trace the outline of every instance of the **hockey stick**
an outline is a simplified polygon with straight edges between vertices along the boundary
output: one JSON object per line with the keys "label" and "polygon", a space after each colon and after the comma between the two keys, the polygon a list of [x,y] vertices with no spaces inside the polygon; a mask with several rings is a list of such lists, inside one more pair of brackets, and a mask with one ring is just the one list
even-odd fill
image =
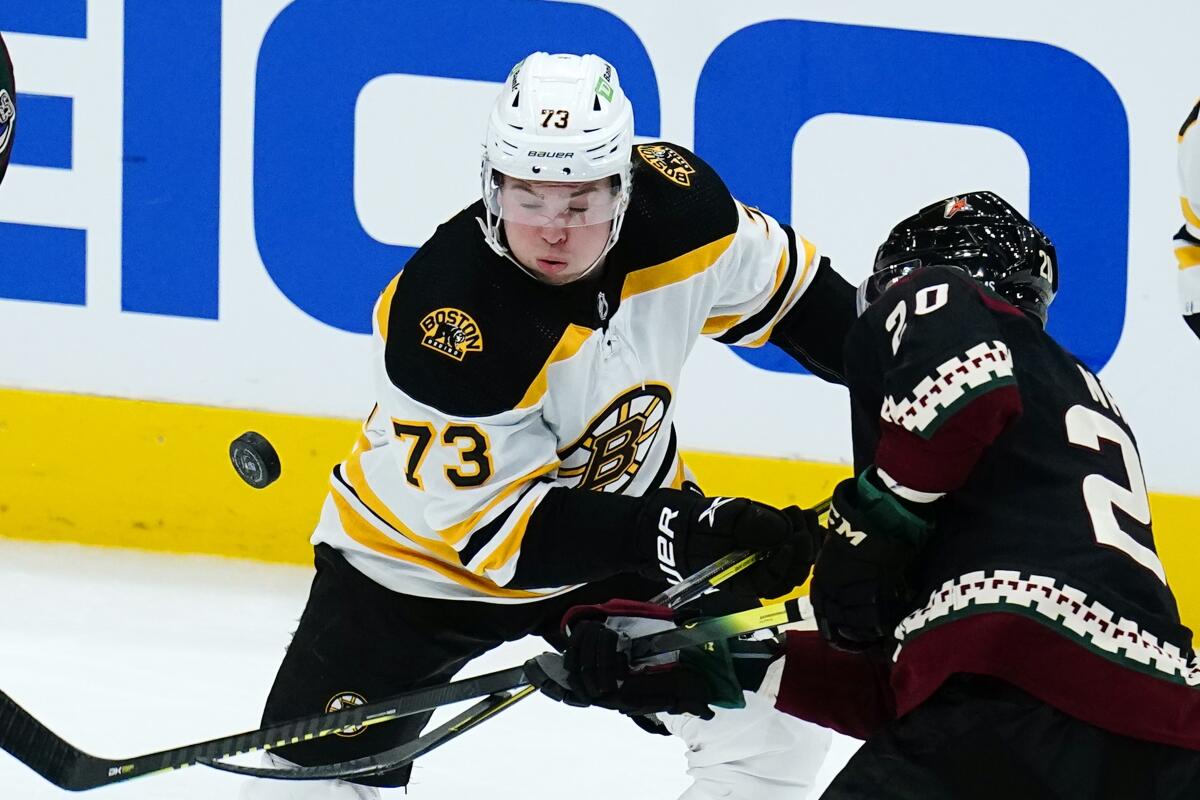
{"label": "hockey stick", "polygon": [[[203,759],[200,763],[225,771],[254,777],[293,780],[342,779],[373,776],[402,767],[468,729],[505,710],[533,693],[533,687],[526,686],[514,695],[504,693],[488,698],[442,726],[411,741],[380,753],[334,764],[310,766],[260,767],[226,763],[215,759]],[[801,619],[799,607],[794,600],[725,616],[660,634],[658,638],[647,636],[634,641],[631,657],[635,660],[722,638],[729,638]],[[761,555],[757,552],[739,551],[725,556],[654,597],[651,602],[677,609],[697,599],[709,590],[755,563]],[[562,674],[561,657],[558,653],[544,653],[534,658],[546,674]],[[809,509],[819,515],[829,510],[830,498]],[[681,640],[671,640],[668,633],[680,634]],[[711,637],[692,642],[693,636]],[[763,619],[774,620],[760,625]]]}
{"label": "hockey stick", "polygon": [[[330,713],[317,714],[237,734],[147,754],[114,759],[95,756],[77,748],[46,727],[8,695],[0,691],[0,747],[53,784],[69,791],[83,791],[155,773],[183,768],[199,762],[206,763],[252,751],[272,749],[330,735],[348,727],[377,724],[446,705],[520,688],[525,685],[524,666],[515,667],[445,684],[410,691],[392,697]],[[726,573],[699,579],[694,597],[753,563],[752,558]],[[684,604],[672,598],[675,606]]]}
{"label": "hockey stick", "polygon": [[[148,754],[118,759],[109,759],[92,755],[72,745],[47,728],[5,693],[0,692],[0,746],[52,784],[69,791],[82,791],[157,772],[182,768],[199,762],[225,769],[238,765],[215,764],[218,760],[257,750],[267,750],[329,735],[351,726],[379,724],[401,717],[434,709],[441,706],[521,688],[526,684],[523,665],[445,684],[411,691],[375,702],[330,713],[314,715],[247,732]],[[710,585],[704,582],[689,598],[703,593]],[[437,743],[449,739],[442,735]]]}
{"label": "hockey stick", "polygon": [[376,702],[289,721],[247,732],[144,755],[115,759],[97,757],[75,747],[47,728],[6,694],[0,691],[0,747],[56,786],[72,791],[82,791],[158,772],[186,767],[205,759],[224,758],[260,749],[271,749],[329,735],[353,726],[378,724],[445,705],[494,694],[520,686],[524,680],[523,667],[519,666],[467,679],[408,692]]}
{"label": "hockey stick", "polygon": [[[503,692],[487,698],[441,726],[411,741],[381,753],[335,764],[278,768],[246,766],[221,762],[201,762],[220,770],[248,776],[286,780],[348,779],[369,777],[400,768],[460,734],[506,710],[537,691],[523,679],[516,693]],[[804,613],[797,598],[690,624],[659,633],[642,636],[632,640],[631,659],[637,660],[722,639],[727,639],[805,619]],[[561,654],[548,652],[534,658],[547,674],[561,673]]]}

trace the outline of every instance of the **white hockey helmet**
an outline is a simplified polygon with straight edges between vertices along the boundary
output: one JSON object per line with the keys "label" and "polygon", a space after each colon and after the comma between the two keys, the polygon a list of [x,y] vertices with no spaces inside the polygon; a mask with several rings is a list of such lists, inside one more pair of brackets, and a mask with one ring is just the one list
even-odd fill
{"label": "white hockey helmet", "polygon": [[562,226],[587,225],[612,220],[608,242],[589,270],[598,265],[616,241],[629,200],[633,133],[633,112],[613,66],[596,55],[550,54],[536,51],[513,67],[488,119],[481,171],[483,197],[486,209],[485,237],[493,250],[518,264],[502,241],[500,223],[506,214],[501,199],[501,175],[532,182],[583,183],[612,176],[611,196],[593,201],[590,214],[557,220]]}

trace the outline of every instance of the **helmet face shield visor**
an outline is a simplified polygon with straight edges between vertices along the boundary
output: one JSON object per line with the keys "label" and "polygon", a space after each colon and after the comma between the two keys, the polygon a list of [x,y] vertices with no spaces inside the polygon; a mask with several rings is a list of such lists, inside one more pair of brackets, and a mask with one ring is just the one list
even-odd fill
{"label": "helmet face shield visor", "polygon": [[535,227],[550,227],[571,228],[611,223],[622,209],[621,174],[585,182],[573,183],[531,181],[509,177],[493,171],[486,185],[485,199],[488,209],[494,217],[509,223]]}

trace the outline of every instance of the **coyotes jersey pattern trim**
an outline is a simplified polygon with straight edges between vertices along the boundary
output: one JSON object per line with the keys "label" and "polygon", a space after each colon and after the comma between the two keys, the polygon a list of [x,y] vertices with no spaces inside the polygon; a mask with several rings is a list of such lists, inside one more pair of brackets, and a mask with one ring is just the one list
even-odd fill
{"label": "coyotes jersey pattern trim", "polygon": [[1191,687],[1200,686],[1200,663],[1194,654],[1185,654],[1175,644],[1160,641],[1129,618],[1119,617],[1098,601],[1090,601],[1086,593],[1047,576],[1031,575],[1027,577],[1016,571],[995,569],[990,576],[984,571],[973,572],[948,581],[932,593],[925,606],[909,614],[894,630],[900,644],[892,657],[897,662],[906,641],[931,628],[969,615],[1000,610],[1008,611],[1035,618],[1092,651],[1120,662],[1123,666]]}
{"label": "coyotes jersey pattern trim", "polygon": [[927,439],[959,408],[985,392],[1015,383],[1010,350],[1003,341],[983,342],[968,349],[964,358],[954,357],[941,364],[935,375],[924,378],[911,392],[912,399],[904,398],[897,402],[891,395],[885,396],[880,413],[881,418]]}

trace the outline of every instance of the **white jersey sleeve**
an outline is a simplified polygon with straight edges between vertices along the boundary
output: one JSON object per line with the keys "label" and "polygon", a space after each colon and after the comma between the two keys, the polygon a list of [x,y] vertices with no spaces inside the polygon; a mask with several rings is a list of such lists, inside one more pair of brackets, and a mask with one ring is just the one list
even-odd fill
{"label": "white jersey sleeve", "polygon": [[703,334],[730,345],[758,347],[766,343],[775,327],[812,283],[820,256],[815,245],[759,209],[737,202],[739,217],[738,227],[730,244],[712,270],[717,286],[715,301],[702,330]]}

